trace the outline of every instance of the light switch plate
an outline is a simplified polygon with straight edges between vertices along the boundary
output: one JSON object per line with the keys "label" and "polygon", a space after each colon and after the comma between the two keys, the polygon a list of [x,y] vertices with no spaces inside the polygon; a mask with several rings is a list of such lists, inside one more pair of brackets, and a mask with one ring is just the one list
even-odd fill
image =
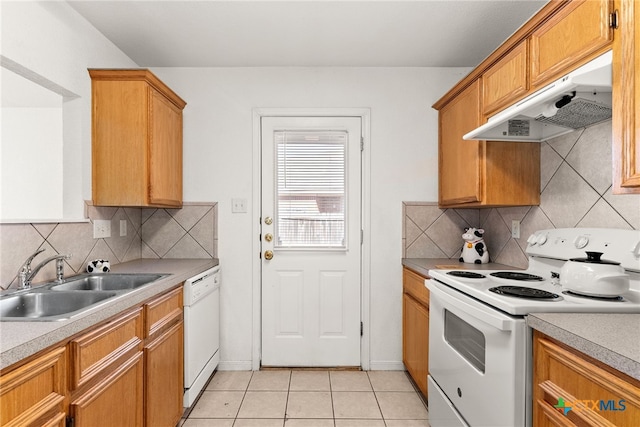
{"label": "light switch plate", "polygon": [[111,220],[94,220],[93,227],[93,238],[107,238],[111,236]]}
{"label": "light switch plate", "polygon": [[127,221],[125,220],[120,220],[120,236],[122,237],[127,235]]}

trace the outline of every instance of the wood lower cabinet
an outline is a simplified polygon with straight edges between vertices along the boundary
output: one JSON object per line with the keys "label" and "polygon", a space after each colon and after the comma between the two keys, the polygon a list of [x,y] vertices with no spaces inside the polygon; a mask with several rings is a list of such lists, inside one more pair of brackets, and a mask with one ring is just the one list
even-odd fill
{"label": "wood lower cabinet", "polygon": [[184,375],[184,361],[183,356],[184,334],[182,291],[181,287],[146,304],[145,311],[146,327],[145,325],[146,343],[144,348],[145,384],[145,426],[150,427],[175,427],[182,416],[183,409]]}
{"label": "wood lower cabinet", "polygon": [[481,207],[504,206],[539,205],[540,199],[540,143],[475,141],[464,140],[462,136],[481,124],[480,84],[479,80],[472,84],[439,110],[439,207]]}
{"label": "wood lower cabinet", "polygon": [[615,31],[613,51],[613,194],[640,194],[640,2],[633,0],[616,0],[615,8],[618,12],[618,27]]}
{"label": "wood lower cabinet", "polygon": [[182,304],[183,286],[178,286],[133,308],[129,309],[38,354],[16,367],[10,367],[0,372],[0,426],[28,426],[121,427],[175,427],[183,413],[183,308]]}
{"label": "wood lower cabinet", "polygon": [[182,207],[183,168],[182,161],[183,134],[182,111],[186,103],[152,73],[148,70],[106,70],[90,69],[89,73],[92,79],[92,191],[93,203],[99,206]]}
{"label": "wood lower cabinet", "polygon": [[74,426],[79,427],[111,426],[116,427],[126,426],[143,427],[143,376],[144,370],[143,365],[142,352],[137,352],[129,359],[118,365],[116,369],[105,374],[104,378],[89,388],[71,402],[69,414],[74,421]]}
{"label": "wood lower cabinet", "polygon": [[604,427],[623,426],[637,426],[640,419],[640,382],[548,337],[538,331],[534,331],[533,410],[533,427],[562,426]]}
{"label": "wood lower cabinet", "polygon": [[0,375],[0,425],[10,427],[37,426],[64,426],[67,412],[65,397],[67,388],[66,375],[66,347],[62,346],[48,351],[33,360],[12,371]]}
{"label": "wood lower cabinet", "polygon": [[424,284],[426,278],[404,267],[403,272],[403,361],[407,370],[423,395],[427,397],[428,354],[429,350],[429,292]]}
{"label": "wood lower cabinet", "polygon": [[552,16],[533,32],[530,38],[531,63],[530,72],[532,89],[537,89],[549,83],[608,49],[613,39],[613,31],[609,25],[609,16],[611,12],[612,0],[572,0],[556,14]]}
{"label": "wood lower cabinet", "polygon": [[71,382],[71,399],[69,414],[77,427],[90,427],[98,425],[113,426],[143,426],[143,382],[144,376],[142,356],[143,332],[143,309],[139,307],[114,318],[106,323],[71,340],[69,344],[71,364],[70,374]]}

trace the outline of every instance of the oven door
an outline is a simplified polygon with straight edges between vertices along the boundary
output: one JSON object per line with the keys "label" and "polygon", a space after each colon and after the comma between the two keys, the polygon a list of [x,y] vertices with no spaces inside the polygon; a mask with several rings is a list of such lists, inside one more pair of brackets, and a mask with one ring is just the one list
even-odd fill
{"label": "oven door", "polygon": [[[530,393],[527,385],[530,381],[531,335],[523,318],[510,316],[435,280],[427,281],[430,292],[430,331],[429,366],[430,374],[459,414],[472,427],[518,427],[530,425]],[[438,407],[430,408],[430,423],[432,427],[439,427],[439,417],[450,418],[450,414],[438,414]]]}

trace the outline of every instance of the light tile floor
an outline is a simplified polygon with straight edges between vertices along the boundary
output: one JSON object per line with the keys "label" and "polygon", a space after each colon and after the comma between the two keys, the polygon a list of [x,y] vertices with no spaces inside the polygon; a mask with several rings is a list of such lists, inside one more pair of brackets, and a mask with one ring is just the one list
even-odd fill
{"label": "light tile floor", "polygon": [[181,427],[407,427],[429,426],[427,408],[405,372],[399,371],[367,371],[289,370],[267,370],[263,371],[217,371],[186,419],[181,420]]}

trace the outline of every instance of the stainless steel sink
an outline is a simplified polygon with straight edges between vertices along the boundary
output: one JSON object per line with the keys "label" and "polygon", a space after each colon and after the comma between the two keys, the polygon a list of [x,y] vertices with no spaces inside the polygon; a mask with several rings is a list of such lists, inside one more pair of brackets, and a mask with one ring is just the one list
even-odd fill
{"label": "stainless steel sink", "polygon": [[114,291],[131,290],[148,284],[165,276],[162,274],[127,274],[105,273],[103,274],[98,274],[82,275],[71,278],[61,284],[51,286],[51,289],[57,291],[69,291],[73,290],[84,291]]}
{"label": "stainless steel sink", "polygon": [[0,321],[39,321],[51,321],[68,319],[93,306],[99,305],[118,293],[105,291],[87,292],[69,291],[51,292],[47,290],[33,290],[28,292],[15,294],[0,298]]}

